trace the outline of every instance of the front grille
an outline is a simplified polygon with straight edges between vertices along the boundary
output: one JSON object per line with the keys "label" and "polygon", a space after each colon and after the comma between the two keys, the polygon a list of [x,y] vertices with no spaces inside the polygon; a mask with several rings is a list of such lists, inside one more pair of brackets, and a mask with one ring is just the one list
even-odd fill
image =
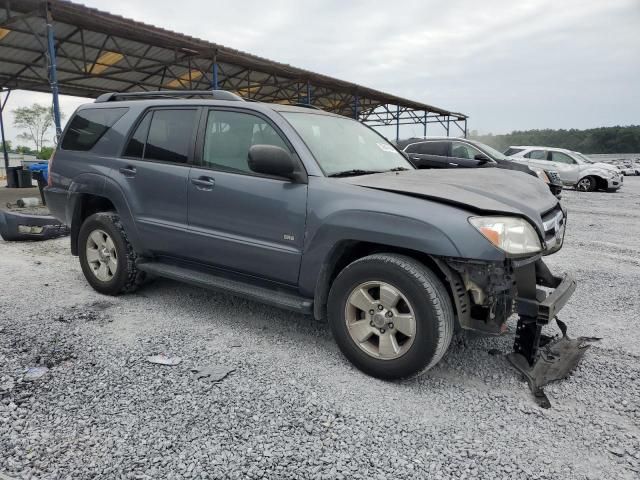
{"label": "front grille", "polygon": [[562,210],[558,204],[556,207],[542,216],[544,232],[544,237],[546,245],[546,250],[558,249],[562,244],[566,225],[566,218]]}
{"label": "front grille", "polygon": [[562,182],[558,172],[554,171],[547,171],[546,173],[549,178],[551,183],[554,184],[561,184]]}

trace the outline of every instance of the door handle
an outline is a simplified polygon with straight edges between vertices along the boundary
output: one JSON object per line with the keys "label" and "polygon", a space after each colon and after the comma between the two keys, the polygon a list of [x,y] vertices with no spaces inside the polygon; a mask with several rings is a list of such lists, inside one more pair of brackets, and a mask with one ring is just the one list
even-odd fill
{"label": "door handle", "polygon": [[457,167],[460,165],[457,163],[449,162],[449,165],[453,167]]}
{"label": "door handle", "polygon": [[420,157],[418,156],[411,156],[410,158],[414,160],[420,160]]}
{"label": "door handle", "polygon": [[195,185],[198,189],[203,190],[210,190],[214,187],[215,183],[214,179],[210,177],[203,176],[201,177],[195,178],[191,178],[191,183]]}
{"label": "door handle", "polygon": [[132,166],[128,166],[119,169],[120,173],[127,177],[134,177],[136,174],[136,168]]}

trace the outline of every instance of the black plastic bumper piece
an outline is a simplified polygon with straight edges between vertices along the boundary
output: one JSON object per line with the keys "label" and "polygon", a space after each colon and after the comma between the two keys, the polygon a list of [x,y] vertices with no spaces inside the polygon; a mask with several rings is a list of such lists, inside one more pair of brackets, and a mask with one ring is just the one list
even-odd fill
{"label": "black plastic bumper piece", "polygon": [[46,240],[69,235],[69,228],[61,223],[53,217],[48,215],[33,215],[14,213],[0,210],[0,235],[6,241],[30,241]]}
{"label": "black plastic bumper piece", "polygon": [[517,299],[517,311],[519,315],[535,318],[538,323],[545,324],[549,323],[566,304],[576,289],[576,282],[570,274],[566,273],[559,277],[553,275],[551,284],[547,283],[543,285],[554,289],[554,291],[547,295],[545,291],[541,289],[537,289],[535,299],[519,297]]}

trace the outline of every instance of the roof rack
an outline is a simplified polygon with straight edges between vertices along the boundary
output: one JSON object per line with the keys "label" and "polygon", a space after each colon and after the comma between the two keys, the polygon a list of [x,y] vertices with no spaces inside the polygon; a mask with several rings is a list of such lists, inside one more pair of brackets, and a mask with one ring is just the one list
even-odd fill
{"label": "roof rack", "polygon": [[294,106],[306,108],[319,110],[323,110],[322,109],[316,106],[305,103],[300,102],[296,102],[289,105]]}
{"label": "roof rack", "polygon": [[136,100],[152,98],[157,98],[164,99],[200,97],[217,100],[238,101],[244,101],[241,97],[231,92],[223,90],[161,90],[157,91],[133,92],[126,93],[118,92],[112,92],[103,94],[96,98],[95,103],[100,103],[113,101],[132,100]]}

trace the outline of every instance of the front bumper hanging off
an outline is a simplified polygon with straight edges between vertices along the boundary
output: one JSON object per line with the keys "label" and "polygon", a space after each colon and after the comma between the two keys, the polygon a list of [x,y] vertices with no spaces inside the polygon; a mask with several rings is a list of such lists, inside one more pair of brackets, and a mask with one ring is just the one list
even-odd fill
{"label": "front bumper hanging off", "polygon": [[[567,273],[560,277],[552,275],[548,268],[540,258],[534,262],[514,266],[518,294],[517,299],[517,311],[519,315],[513,352],[507,356],[512,365],[525,376],[538,403],[543,407],[548,408],[550,404],[543,390],[544,385],[566,377],[580,362],[588,345],[583,345],[587,341],[596,339],[583,337],[571,340],[566,334],[566,325],[557,319],[557,313],[562,309],[576,289],[576,281]],[[555,318],[562,333],[561,337],[551,337],[542,334],[542,327],[548,324]]]}

